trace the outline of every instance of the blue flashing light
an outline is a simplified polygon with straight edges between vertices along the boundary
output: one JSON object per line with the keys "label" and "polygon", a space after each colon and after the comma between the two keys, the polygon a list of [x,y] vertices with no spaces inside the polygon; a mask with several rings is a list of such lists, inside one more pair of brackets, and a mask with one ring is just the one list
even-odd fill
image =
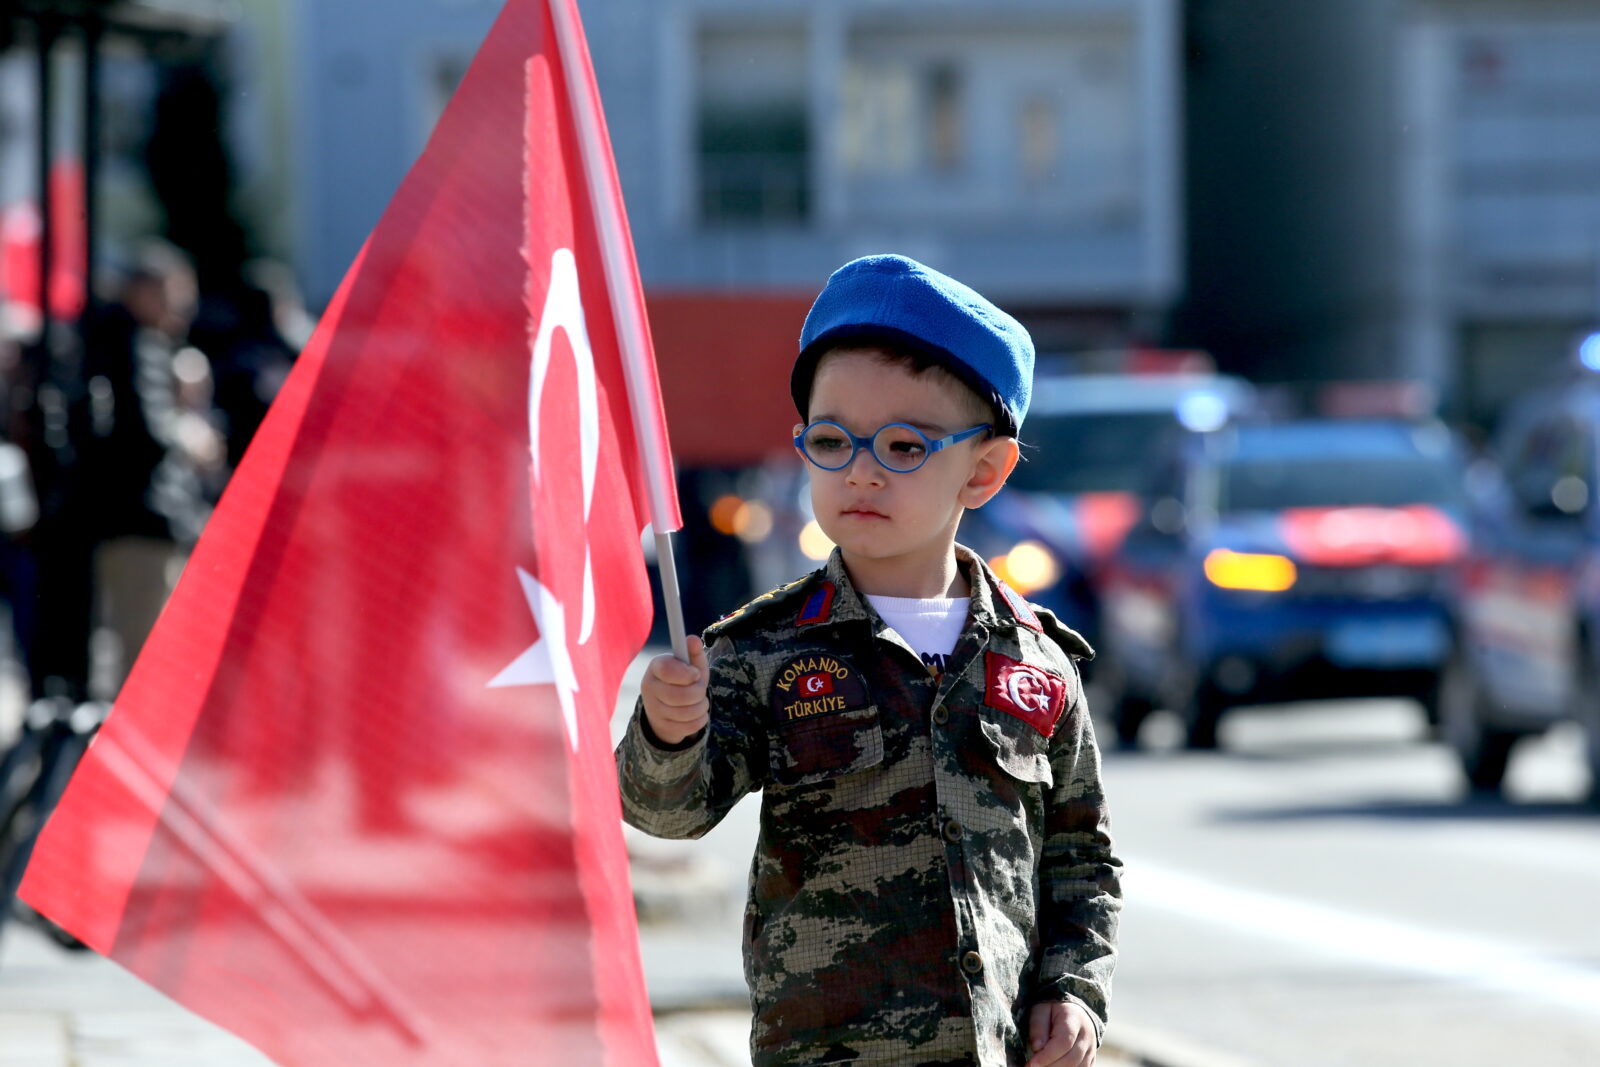
{"label": "blue flashing light", "polygon": [[1578,350],[1579,358],[1584,367],[1592,371],[1600,372],[1600,332],[1589,334],[1580,344]]}
{"label": "blue flashing light", "polygon": [[1209,432],[1219,429],[1227,422],[1228,406],[1222,395],[1208,391],[1198,391],[1182,397],[1177,407],[1176,413],[1181,425],[1194,432]]}

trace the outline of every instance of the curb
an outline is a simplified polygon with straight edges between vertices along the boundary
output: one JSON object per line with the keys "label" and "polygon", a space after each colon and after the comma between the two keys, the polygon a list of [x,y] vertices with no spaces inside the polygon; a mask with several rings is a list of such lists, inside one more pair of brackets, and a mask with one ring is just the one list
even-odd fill
{"label": "curb", "polygon": [[[1117,1023],[1110,1027],[1099,1051],[1099,1059],[1117,1067],[1260,1067],[1254,1061],[1202,1047],[1185,1039],[1135,1024]],[[679,1029],[672,1022],[687,1022],[697,1016],[746,1016],[750,1009],[747,996],[729,993],[723,994],[709,993],[703,996],[657,1001],[652,1004],[652,1013],[658,1023],[667,1022],[667,1029]]]}

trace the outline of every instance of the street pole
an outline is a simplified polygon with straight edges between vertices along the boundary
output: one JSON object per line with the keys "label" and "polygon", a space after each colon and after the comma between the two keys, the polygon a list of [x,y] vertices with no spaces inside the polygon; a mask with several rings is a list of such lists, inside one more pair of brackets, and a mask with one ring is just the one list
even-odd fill
{"label": "street pole", "polygon": [[38,70],[38,157],[37,164],[39,219],[38,268],[39,274],[40,338],[47,365],[53,364],[55,353],[50,287],[54,264],[53,201],[51,177],[54,151],[54,106],[52,58],[59,28],[55,20],[41,17],[36,22],[36,47]]}

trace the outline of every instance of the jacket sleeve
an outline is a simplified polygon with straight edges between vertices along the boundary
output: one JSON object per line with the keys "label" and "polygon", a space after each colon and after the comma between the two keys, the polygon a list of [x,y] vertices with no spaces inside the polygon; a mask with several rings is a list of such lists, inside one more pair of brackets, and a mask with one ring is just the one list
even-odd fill
{"label": "jacket sleeve", "polygon": [[756,692],[754,671],[727,636],[718,636],[708,651],[710,722],[707,728],[676,746],[665,745],[651,732],[640,701],[636,701],[632,720],[615,753],[624,820],[644,832],[667,839],[699,838],[719,823],[739,799],[762,786],[768,767],[766,732]]}
{"label": "jacket sleeve", "polygon": [[1100,759],[1087,706],[1080,684],[1051,741],[1051,761],[1054,783],[1048,798],[1040,876],[1041,967],[1032,1002],[1076,1000],[1089,1010],[1099,1036],[1103,1036],[1116,956],[1116,940],[1121,905],[1120,860],[1114,855],[1107,805],[1100,778]]}

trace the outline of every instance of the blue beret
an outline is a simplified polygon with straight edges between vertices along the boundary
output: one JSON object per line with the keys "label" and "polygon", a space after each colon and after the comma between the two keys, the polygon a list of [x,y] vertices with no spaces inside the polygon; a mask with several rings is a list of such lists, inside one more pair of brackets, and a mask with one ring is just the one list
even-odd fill
{"label": "blue beret", "polygon": [[920,350],[955,375],[991,404],[1002,423],[996,429],[1012,436],[1018,432],[1030,402],[1035,354],[1031,337],[1021,324],[974,290],[941,273],[904,256],[885,254],[854,259],[834,272],[812,306],[802,329],[799,356],[791,374],[791,393],[802,418],[807,418],[812,381],[820,356],[839,345],[883,343]]}

